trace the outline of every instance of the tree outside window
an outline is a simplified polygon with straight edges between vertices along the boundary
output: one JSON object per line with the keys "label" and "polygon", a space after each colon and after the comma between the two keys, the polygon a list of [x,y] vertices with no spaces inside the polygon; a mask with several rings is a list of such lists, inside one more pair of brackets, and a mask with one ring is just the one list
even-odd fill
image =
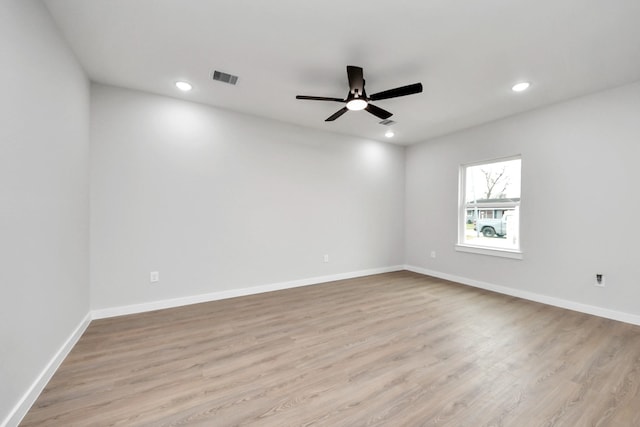
{"label": "tree outside window", "polygon": [[459,244],[498,249],[520,251],[520,240],[519,236],[520,228],[520,196],[521,157],[515,157],[507,159],[500,159],[492,161],[461,166],[461,210]]}

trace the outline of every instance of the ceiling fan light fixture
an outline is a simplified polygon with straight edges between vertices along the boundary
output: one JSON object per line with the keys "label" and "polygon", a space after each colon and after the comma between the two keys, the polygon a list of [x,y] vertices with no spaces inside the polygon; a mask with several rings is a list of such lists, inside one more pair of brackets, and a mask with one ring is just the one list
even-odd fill
{"label": "ceiling fan light fixture", "polygon": [[355,99],[353,99],[347,102],[346,106],[349,110],[356,111],[362,110],[366,108],[368,104],[366,100],[359,98]]}

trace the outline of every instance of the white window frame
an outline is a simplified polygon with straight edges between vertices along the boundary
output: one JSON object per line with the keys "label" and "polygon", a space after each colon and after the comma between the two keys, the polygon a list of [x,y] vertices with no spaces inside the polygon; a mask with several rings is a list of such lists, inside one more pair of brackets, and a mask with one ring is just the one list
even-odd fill
{"label": "white window frame", "polygon": [[[522,155],[514,155],[512,156],[462,164],[459,169],[459,201],[458,218],[457,222],[458,226],[458,235],[457,242],[455,246],[456,251],[492,256],[514,259],[523,259],[521,232],[522,209],[519,209],[518,240],[518,248],[515,249],[490,247],[482,245],[474,245],[469,243],[465,243],[464,239],[466,227],[467,215],[467,208],[465,199],[466,193],[466,174],[467,168],[480,165],[495,163],[513,160],[520,160],[521,164],[520,178],[522,178]],[[522,194],[522,183],[521,186],[520,184]]]}

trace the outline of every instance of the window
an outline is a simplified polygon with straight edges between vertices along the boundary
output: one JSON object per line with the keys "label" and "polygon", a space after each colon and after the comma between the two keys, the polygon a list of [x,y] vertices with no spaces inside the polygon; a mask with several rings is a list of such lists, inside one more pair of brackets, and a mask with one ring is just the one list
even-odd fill
{"label": "window", "polygon": [[460,171],[460,194],[459,235],[457,250],[514,258],[522,258],[520,250],[520,193],[521,161],[520,156],[461,166]]}

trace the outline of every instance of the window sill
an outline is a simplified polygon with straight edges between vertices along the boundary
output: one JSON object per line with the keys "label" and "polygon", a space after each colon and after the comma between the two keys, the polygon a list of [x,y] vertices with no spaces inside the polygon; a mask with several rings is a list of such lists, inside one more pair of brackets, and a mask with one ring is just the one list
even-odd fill
{"label": "window sill", "polygon": [[499,257],[522,260],[523,258],[523,253],[518,250],[513,250],[493,248],[475,246],[464,244],[455,244],[455,250],[461,252],[473,253],[478,254]]}

